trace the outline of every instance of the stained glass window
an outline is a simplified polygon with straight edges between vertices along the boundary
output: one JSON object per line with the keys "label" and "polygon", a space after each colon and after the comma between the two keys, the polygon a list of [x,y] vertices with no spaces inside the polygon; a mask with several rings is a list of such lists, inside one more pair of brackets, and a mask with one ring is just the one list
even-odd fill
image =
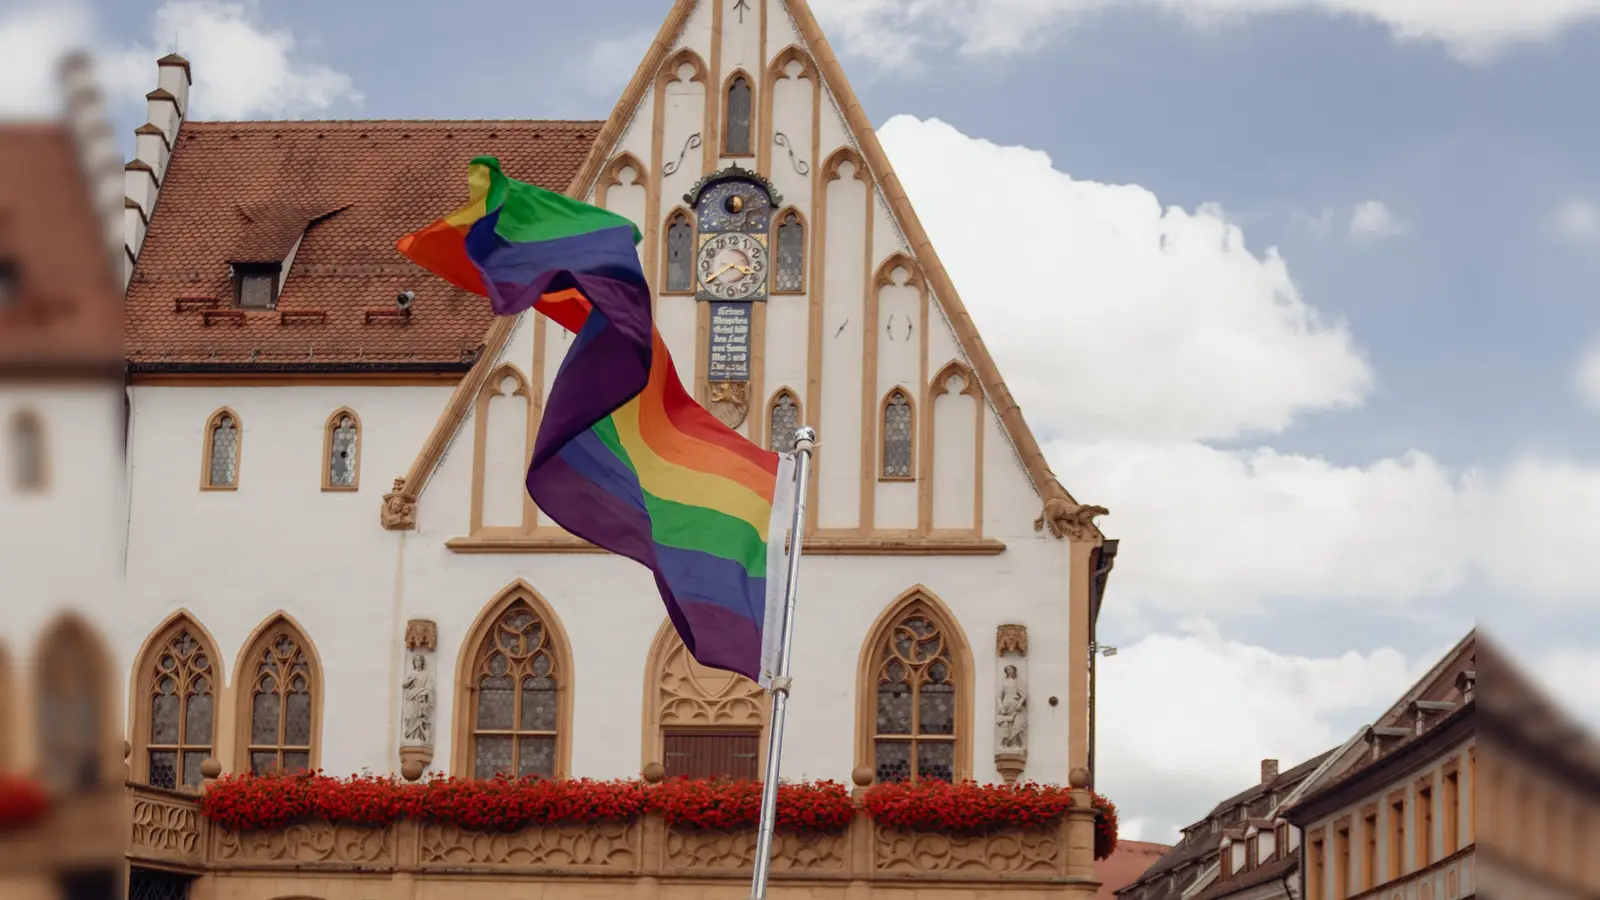
{"label": "stained glass window", "polygon": [[328,464],[327,483],[329,487],[354,487],[356,483],[356,471],[358,428],[352,416],[341,413],[329,426],[331,431],[329,443],[330,453]]}
{"label": "stained glass window", "polygon": [[787,211],[778,224],[776,243],[775,292],[798,292],[804,290],[805,246],[804,226],[795,211]]}
{"label": "stained glass window", "polygon": [[955,778],[956,736],[956,694],[954,665],[943,626],[921,603],[912,603],[898,619],[879,645],[875,705],[874,764],[879,782],[924,779],[951,781]]}
{"label": "stained glass window", "polygon": [[881,476],[885,478],[911,478],[913,453],[913,410],[908,396],[903,390],[895,389],[890,394],[884,406],[882,428],[882,453]]}
{"label": "stained glass window", "polygon": [[693,227],[687,215],[681,212],[674,215],[669,222],[666,235],[666,281],[665,290],[684,292],[691,290],[693,286]]}
{"label": "stained glass window", "polygon": [[237,482],[239,439],[239,428],[233,416],[223,413],[214,419],[209,437],[209,463],[207,471],[207,485],[213,487],[235,487]]}
{"label": "stained glass window", "polygon": [[253,680],[250,684],[248,765],[251,771],[258,774],[276,771],[292,772],[310,769],[314,737],[313,706],[316,675],[298,636],[285,625],[281,624],[269,632],[268,638],[254,656]]}
{"label": "stained glass window", "polygon": [[559,666],[547,628],[530,604],[518,599],[501,614],[477,652],[475,681],[476,693],[472,731],[474,776],[483,780],[501,774],[516,777],[556,777],[557,737],[560,717]]}
{"label": "stained glass window", "polygon": [[735,156],[750,155],[752,142],[752,89],[748,79],[741,75],[736,77],[728,89],[727,96],[726,140],[724,151],[726,155]]}
{"label": "stained glass window", "polygon": [[198,786],[202,780],[200,764],[212,754],[215,682],[212,658],[196,635],[187,626],[180,626],[175,633],[158,646],[154,660],[147,663],[149,677],[148,784],[170,789],[183,785]]}
{"label": "stained glass window", "polygon": [[793,452],[797,431],[801,425],[800,408],[793,394],[787,390],[781,390],[775,398],[771,407],[769,438],[769,446],[771,450],[781,453]]}

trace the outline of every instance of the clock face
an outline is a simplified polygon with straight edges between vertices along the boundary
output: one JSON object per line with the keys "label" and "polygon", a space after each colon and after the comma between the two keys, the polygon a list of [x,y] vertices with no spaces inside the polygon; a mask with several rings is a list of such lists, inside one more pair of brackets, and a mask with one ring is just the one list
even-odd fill
{"label": "clock face", "polygon": [[743,300],[757,294],[765,284],[767,277],[767,249],[757,236],[739,233],[725,233],[709,236],[701,246],[697,263],[697,271],[702,293],[719,300]]}

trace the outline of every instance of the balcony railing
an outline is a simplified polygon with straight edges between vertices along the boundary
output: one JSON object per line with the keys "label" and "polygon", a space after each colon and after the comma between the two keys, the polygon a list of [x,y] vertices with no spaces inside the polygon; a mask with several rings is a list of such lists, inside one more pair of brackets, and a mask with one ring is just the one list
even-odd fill
{"label": "balcony railing", "polygon": [[[704,831],[670,827],[654,814],[629,822],[545,826],[504,833],[472,832],[453,824],[404,820],[382,828],[313,821],[264,832],[232,832],[204,818],[196,794],[128,786],[129,859],[132,863],[225,878],[280,877],[286,873],[355,873],[370,879],[448,877],[478,873],[532,883],[577,875],[585,880],[658,881],[665,896],[668,883],[741,882],[750,879],[756,831]],[[920,888],[948,887],[967,897],[974,888],[1002,883],[1009,892],[1049,894],[1054,897],[1093,897],[1098,883],[1093,880],[1094,812],[1084,791],[1081,801],[1058,822],[1039,829],[998,831],[974,835],[900,832],[874,823],[859,806],[850,826],[838,833],[778,833],[773,864],[773,882],[820,884],[915,884]]]}

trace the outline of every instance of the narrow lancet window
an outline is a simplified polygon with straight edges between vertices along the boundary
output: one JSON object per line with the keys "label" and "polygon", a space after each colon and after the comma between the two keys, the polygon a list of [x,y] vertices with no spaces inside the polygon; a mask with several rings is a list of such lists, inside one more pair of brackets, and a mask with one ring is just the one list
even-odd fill
{"label": "narrow lancet window", "polygon": [[750,81],[741,74],[735,77],[727,91],[725,144],[724,153],[730,156],[744,156],[752,154],[752,91]]}

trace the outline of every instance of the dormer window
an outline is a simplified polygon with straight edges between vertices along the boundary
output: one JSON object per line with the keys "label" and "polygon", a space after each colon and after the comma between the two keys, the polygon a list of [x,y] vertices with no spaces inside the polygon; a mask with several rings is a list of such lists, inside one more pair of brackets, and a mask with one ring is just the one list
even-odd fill
{"label": "dormer window", "polygon": [[272,309],[276,305],[280,266],[276,264],[245,264],[241,263],[234,266],[236,290],[236,306],[243,309]]}

